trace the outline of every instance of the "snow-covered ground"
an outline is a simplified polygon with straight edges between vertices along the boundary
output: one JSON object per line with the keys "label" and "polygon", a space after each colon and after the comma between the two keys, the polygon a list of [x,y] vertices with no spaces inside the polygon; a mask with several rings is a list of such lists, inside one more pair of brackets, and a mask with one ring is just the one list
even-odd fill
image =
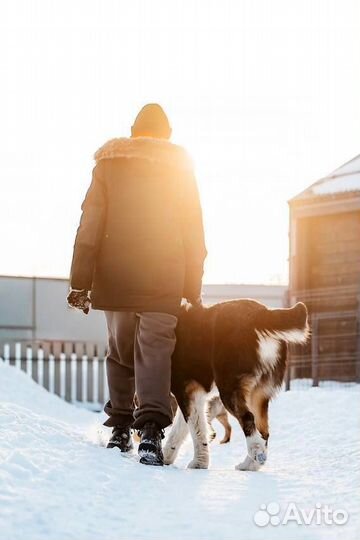
{"label": "snow-covered ground", "polygon": [[[156,468],[142,466],[133,458],[122,457],[115,449],[109,450],[101,446],[103,416],[67,404],[38,386],[23,373],[0,362],[0,535],[3,540],[80,540],[165,539],[174,540],[287,539],[355,539],[360,534],[360,477],[359,442],[360,426],[360,395],[358,386],[344,389],[311,389],[282,393],[271,407],[271,432],[269,459],[263,470],[257,473],[235,471],[234,466],[245,456],[245,441],[235,422],[232,442],[227,445],[218,445],[218,439],[211,444],[212,458],[210,470],[188,470],[184,467],[191,457],[191,442],[187,441],[175,466]],[[346,524],[324,524],[323,510],[326,504],[333,510],[344,510],[350,515]],[[300,512],[317,512],[309,526],[292,521],[282,524],[290,503],[294,503],[290,515],[302,519]],[[260,505],[271,504],[272,524],[268,523],[270,516]],[[335,517],[340,522],[344,515],[340,511]],[[316,525],[316,516],[320,516],[322,524]],[[221,436],[222,428],[216,425]]]}

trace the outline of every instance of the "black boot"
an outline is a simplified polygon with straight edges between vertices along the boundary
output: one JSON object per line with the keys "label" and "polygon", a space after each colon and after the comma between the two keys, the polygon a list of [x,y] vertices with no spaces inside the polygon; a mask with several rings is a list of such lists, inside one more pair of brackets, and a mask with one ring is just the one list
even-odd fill
{"label": "black boot", "polygon": [[139,430],[141,438],[138,450],[138,453],[140,457],[140,463],[147,465],[151,465],[160,466],[164,465],[164,461],[161,442],[164,437],[164,431],[154,422],[146,422],[143,427]]}
{"label": "black boot", "polygon": [[107,445],[107,448],[112,448],[116,447],[122,452],[129,452],[134,449],[131,433],[130,427],[119,426],[115,426],[112,431],[112,435]]}

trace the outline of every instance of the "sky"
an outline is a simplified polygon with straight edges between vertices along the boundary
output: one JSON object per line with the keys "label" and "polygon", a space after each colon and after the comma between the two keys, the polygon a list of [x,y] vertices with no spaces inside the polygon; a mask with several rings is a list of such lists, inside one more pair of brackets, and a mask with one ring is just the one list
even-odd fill
{"label": "sky", "polygon": [[60,0],[8,0],[0,3],[0,146],[0,220],[1,242],[0,274],[68,277],[74,240],[80,216],[80,206],[91,179],[94,151],[110,138],[130,135],[130,127],[139,109],[147,102],[159,102],[168,114],[173,130],[172,142],[186,146],[194,161],[203,209],[208,255],[205,266],[204,283],[286,283],[288,250],[288,199],[360,152],[360,3],[356,0],[220,0],[132,0]]}

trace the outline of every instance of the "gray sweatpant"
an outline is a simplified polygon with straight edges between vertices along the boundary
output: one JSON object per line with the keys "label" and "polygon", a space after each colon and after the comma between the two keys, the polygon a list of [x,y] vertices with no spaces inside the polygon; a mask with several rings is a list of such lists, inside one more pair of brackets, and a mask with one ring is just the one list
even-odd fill
{"label": "gray sweatpant", "polygon": [[[167,313],[153,312],[105,311],[108,330],[108,351],[106,359],[107,376],[110,399],[105,405],[104,410],[109,416],[104,425],[112,427],[116,425],[127,426],[131,425],[135,428],[141,428],[147,420],[155,421],[163,428],[171,424],[173,415],[172,414],[170,398],[171,374],[171,357],[176,344],[175,329],[177,322],[177,316]],[[134,395],[136,391],[138,407],[134,407]]]}

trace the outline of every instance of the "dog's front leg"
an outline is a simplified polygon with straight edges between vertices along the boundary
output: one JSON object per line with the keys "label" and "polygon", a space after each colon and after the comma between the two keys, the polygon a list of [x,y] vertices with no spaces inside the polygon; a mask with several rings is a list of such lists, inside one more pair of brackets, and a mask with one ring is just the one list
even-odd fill
{"label": "dog's front leg", "polygon": [[172,427],[169,435],[165,444],[163,452],[164,454],[164,461],[166,465],[172,464],[175,460],[177,456],[179,450],[187,435],[189,431],[189,428],[179,407],[178,407]]}
{"label": "dog's front leg", "polygon": [[193,460],[188,464],[188,468],[199,469],[207,469],[209,465],[209,445],[208,426],[205,408],[205,402],[206,394],[204,390],[198,389],[191,395],[190,410],[190,414],[188,422],[191,435],[193,440],[194,452]]}

